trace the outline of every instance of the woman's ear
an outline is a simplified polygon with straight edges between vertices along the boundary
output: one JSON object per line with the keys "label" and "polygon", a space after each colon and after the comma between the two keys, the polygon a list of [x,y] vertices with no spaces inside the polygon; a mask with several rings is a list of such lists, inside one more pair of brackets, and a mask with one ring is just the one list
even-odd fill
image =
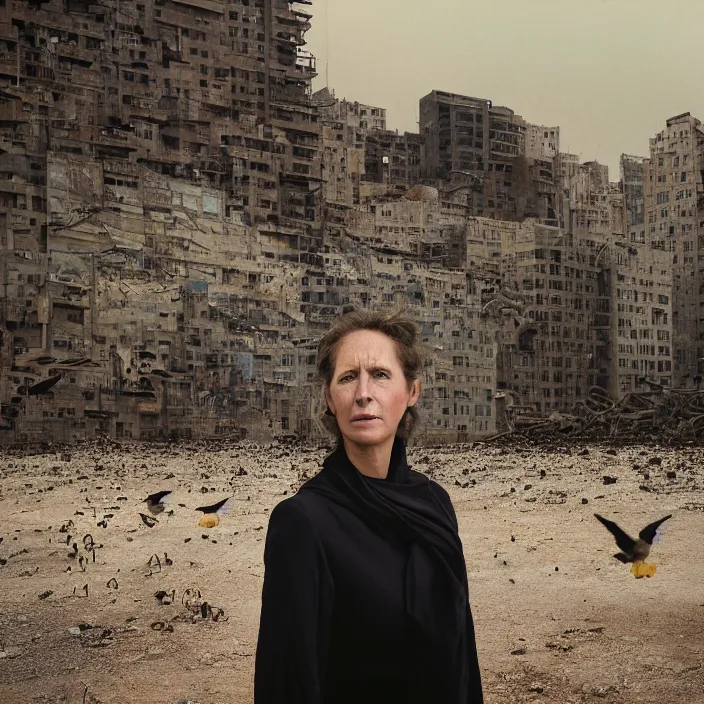
{"label": "woman's ear", "polygon": [[326,412],[333,416],[337,414],[329,392],[329,388],[326,386],[324,393],[324,397],[327,408]]}
{"label": "woman's ear", "polygon": [[409,407],[414,406],[417,402],[419,398],[422,389],[421,380],[417,379],[413,381],[410,391],[411,395],[408,404]]}

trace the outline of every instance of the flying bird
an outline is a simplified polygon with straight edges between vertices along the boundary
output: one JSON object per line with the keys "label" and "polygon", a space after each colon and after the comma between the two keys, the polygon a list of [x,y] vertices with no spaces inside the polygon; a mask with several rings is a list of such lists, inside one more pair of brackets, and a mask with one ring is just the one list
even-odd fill
{"label": "flying bird", "polygon": [[200,520],[198,526],[205,528],[212,528],[218,525],[220,517],[226,514],[230,507],[229,502],[232,497],[228,497],[212,505],[200,507],[195,510],[204,514]]}
{"label": "flying bird", "polygon": [[[598,514],[593,515],[604,525],[614,537],[620,552],[613,556],[623,564],[634,563],[633,573],[637,576],[641,576],[638,566],[643,565],[650,552],[652,545],[660,537],[662,529],[661,525],[673,515],[668,515],[648,525],[640,531],[638,539],[633,539],[614,522],[604,518]],[[646,570],[643,574],[650,575]]]}
{"label": "flying bird", "polygon": [[152,515],[158,515],[164,511],[171,498],[172,491],[168,490],[169,491],[159,491],[148,496],[143,502],[147,504],[147,508]]}

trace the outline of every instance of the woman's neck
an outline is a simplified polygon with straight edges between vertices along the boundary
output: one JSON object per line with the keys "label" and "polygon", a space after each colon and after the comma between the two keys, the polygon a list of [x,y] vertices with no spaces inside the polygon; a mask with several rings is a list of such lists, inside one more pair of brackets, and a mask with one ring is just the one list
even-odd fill
{"label": "woman's neck", "polygon": [[394,441],[393,436],[389,441],[380,445],[366,446],[361,446],[343,439],[345,450],[350,461],[357,469],[362,474],[371,478],[386,479],[389,471],[391,455]]}

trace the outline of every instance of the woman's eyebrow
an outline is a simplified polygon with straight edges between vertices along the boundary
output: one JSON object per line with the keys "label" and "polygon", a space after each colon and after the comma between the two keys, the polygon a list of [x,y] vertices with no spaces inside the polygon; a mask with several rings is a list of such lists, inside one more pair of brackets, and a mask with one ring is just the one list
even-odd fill
{"label": "woman's eyebrow", "polygon": [[337,377],[353,372],[357,372],[358,368],[356,367],[354,368],[349,368],[345,370],[343,370],[337,373]]}
{"label": "woman's eyebrow", "polygon": [[[366,369],[371,372],[381,371],[391,375],[390,369],[384,366],[376,364],[372,364],[366,367]],[[339,377],[349,373],[357,373],[360,367],[355,367],[353,368],[349,368],[345,370],[338,372],[337,375]]]}

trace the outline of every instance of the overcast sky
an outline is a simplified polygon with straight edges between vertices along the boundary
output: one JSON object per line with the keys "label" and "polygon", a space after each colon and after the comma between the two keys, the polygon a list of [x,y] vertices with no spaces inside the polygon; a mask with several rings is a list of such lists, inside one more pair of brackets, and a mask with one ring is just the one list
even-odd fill
{"label": "overcast sky", "polygon": [[387,108],[388,127],[417,132],[418,99],[435,88],[492,100],[495,105],[506,105],[530,122],[561,127],[561,150],[580,154],[583,161],[595,159],[610,166],[610,180],[617,180],[620,153],[648,156],[648,139],[665,127],[666,118],[688,111],[704,120],[704,87],[702,83],[704,0],[313,0],[313,28],[307,35],[310,50],[319,58],[315,89],[326,86],[326,62],[329,67],[329,84],[336,96]]}

